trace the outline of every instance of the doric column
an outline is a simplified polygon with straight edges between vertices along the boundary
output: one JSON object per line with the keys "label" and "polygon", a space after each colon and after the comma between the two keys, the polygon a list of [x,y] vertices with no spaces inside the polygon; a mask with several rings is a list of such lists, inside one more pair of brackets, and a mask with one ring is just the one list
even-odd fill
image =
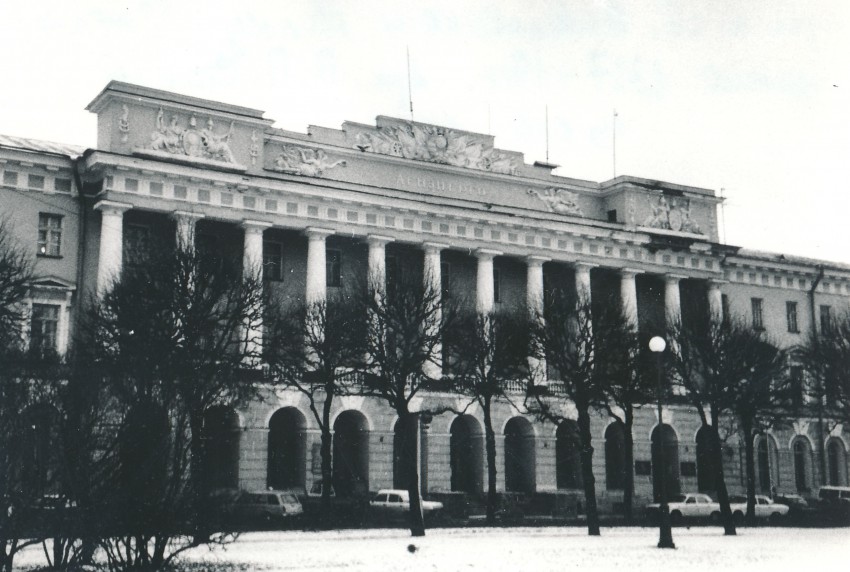
{"label": "doric column", "polygon": [[591,299],[591,269],[597,265],[581,262],[579,262],[574,264],[575,272],[575,281],[577,300],[580,304],[590,303]]}
{"label": "doric column", "polygon": [[621,280],[621,288],[620,286],[622,308],[624,316],[630,322],[633,327],[637,327],[638,323],[638,310],[636,286],[635,276],[642,272],[639,270],[625,268],[620,270]]}
{"label": "doric column", "polygon": [[[422,244],[424,250],[423,269],[423,275],[426,291],[434,295],[439,303],[441,303],[442,287],[441,264],[441,251],[449,245],[431,242],[427,242]],[[433,351],[432,360],[425,363],[424,372],[427,376],[434,379],[438,379],[442,377],[442,344],[436,344]],[[439,313],[435,317],[435,322],[442,319]]]}
{"label": "doric column", "polygon": [[727,281],[712,279],[708,281],[708,302],[711,319],[720,322],[723,318],[723,306],[721,286]]}
{"label": "doric column", "polygon": [[680,320],[681,312],[680,290],[679,286],[680,280],[684,279],[684,276],[669,274],[665,276],[665,315],[668,326],[676,323]]}
{"label": "doric column", "polygon": [[123,261],[123,213],[133,205],[104,200],[95,204],[94,209],[101,211],[101,226],[96,287],[96,291],[98,298],[106,293],[115,281],[120,277]]}
{"label": "doric column", "polygon": [[176,238],[178,247],[188,250],[193,250],[195,245],[195,227],[198,220],[204,218],[203,214],[184,211],[176,211],[171,214],[176,224]]}
{"label": "doric column", "polygon": [[307,270],[305,299],[308,304],[325,300],[327,289],[326,262],[326,238],[334,232],[326,229],[310,227],[305,230],[308,240]]}
{"label": "doric column", "polygon": [[394,239],[390,237],[375,235],[368,235],[368,278],[372,287],[382,291],[386,288],[386,244]]}
{"label": "doric column", "polygon": [[258,221],[246,220],[240,225],[244,230],[243,253],[243,272],[246,277],[251,276],[256,276],[262,279],[263,255],[263,231],[271,226],[271,223]]}
{"label": "doric column", "polygon": [[[543,264],[551,259],[538,256],[527,256],[526,260],[527,266],[527,282],[526,286],[527,304],[529,315],[532,320],[538,320],[542,324],[544,319],[543,315],[544,309],[544,295]],[[533,383],[537,385],[545,384],[547,379],[547,367],[545,359],[541,359],[531,356],[528,360],[529,369]]]}
{"label": "doric column", "polygon": [[475,253],[477,260],[477,277],[476,300],[476,307],[479,313],[488,314],[494,310],[494,284],[493,261],[494,257],[502,254],[502,252],[488,249],[478,249]]}

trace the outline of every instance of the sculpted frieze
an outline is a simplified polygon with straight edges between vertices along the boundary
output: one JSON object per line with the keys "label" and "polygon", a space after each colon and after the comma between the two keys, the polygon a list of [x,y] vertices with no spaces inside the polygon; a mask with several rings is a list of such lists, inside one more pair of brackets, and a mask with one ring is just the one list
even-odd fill
{"label": "sculpted frieze", "polygon": [[323,176],[324,172],[339,166],[346,166],[346,160],[333,160],[329,158],[323,149],[314,149],[289,145],[285,145],[274,162],[273,170],[286,173],[304,176],[319,177]]}
{"label": "sculpted frieze", "polygon": [[216,133],[214,121],[210,118],[206,121],[206,128],[198,128],[196,118],[193,114],[189,119],[187,125],[183,127],[177,115],[172,115],[166,124],[164,110],[160,108],[157,115],[156,124],[156,129],[151,135],[150,150],[185,156],[229,163],[236,163],[230,147],[230,139],[233,133],[233,121],[227,131],[223,133]]}
{"label": "sculpted frieze", "polygon": [[355,143],[354,147],[362,151],[460,167],[511,175],[516,174],[518,167],[517,159],[494,149],[484,137],[466,133],[462,133],[438,126],[426,125],[398,120],[392,123],[382,125],[373,130],[361,130],[354,135]]}
{"label": "sculpted frieze", "polygon": [[578,203],[578,194],[562,188],[550,187],[543,190],[531,188],[527,190],[527,194],[537,197],[546,207],[549,211],[554,213],[578,216],[584,216],[582,211]]}
{"label": "sculpted frieze", "polygon": [[672,230],[678,232],[686,232],[696,234],[703,234],[697,222],[691,218],[690,199],[660,196],[655,204],[651,206],[651,213],[644,222],[643,226],[668,230]]}

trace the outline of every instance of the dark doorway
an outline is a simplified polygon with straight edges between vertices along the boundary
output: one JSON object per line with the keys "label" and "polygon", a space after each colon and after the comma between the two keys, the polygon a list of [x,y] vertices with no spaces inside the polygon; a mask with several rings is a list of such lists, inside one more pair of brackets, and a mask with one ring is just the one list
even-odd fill
{"label": "dark doorway", "polygon": [[289,489],[296,488],[303,489],[305,485],[306,461],[306,421],[304,415],[294,407],[286,407],[276,411],[272,416],[269,422],[267,486],[274,489]]}
{"label": "dark doorway", "polygon": [[583,488],[581,454],[581,446],[577,423],[572,420],[565,420],[560,423],[556,432],[556,480],[558,489],[578,489]]}
{"label": "dark doorway", "polygon": [[697,472],[698,490],[702,492],[713,492],[717,490],[717,465],[715,461],[717,456],[714,451],[711,442],[710,428],[702,427],[698,431],[696,437],[696,452]]}
{"label": "dark doorway", "polygon": [[483,436],[480,424],[475,418],[469,415],[460,415],[453,422],[450,429],[451,490],[470,493],[480,493],[483,488]]}
{"label": "dark doorway", "polygon": [[333,475],[336,494],[342,497],[360,495],[366,495],[369,490],[369,432],[367,420],[362,413],[352,410],[347,410],[340,414],[334,423],[333,454]]}
{"label": "dark doorway", "polygon": [[[665,488],[668,499],[673,495],[680,494],[681,489],[679,469],[678,438],[671,426],[664,424],[653,429],[651,437],[652,447],[653,493],[656,503],[659,498],[659,480],[656,476],[659,470],[664,470]],[[663,450],[664,463],[661,467],[659,456]]]}
{"label": "dark doorway", "polygon": [[623,490],[625,486],[625,478],[626,474],[625,457],[624,428],[623,422],[615,421],[608,426],[605,433],[605,447],[606,489],[611,490]]}
{"label": "dark doorway", "polygon": [[507,422],[505,429],[504,456],[505,470],[505,489],[509,492],[533,493],[536,489],[536,458],[535,437],[531,424],[527,419],[520,417],[514,417]]}
{"label": "dark doorway", "polygon": [[238,415],[232,408],[221,406],[214,406],[206,411],[204,417],[203,440],[205,455],[205,472],[210,490],[223,489],[234,489],[239,487],[240,432]]}

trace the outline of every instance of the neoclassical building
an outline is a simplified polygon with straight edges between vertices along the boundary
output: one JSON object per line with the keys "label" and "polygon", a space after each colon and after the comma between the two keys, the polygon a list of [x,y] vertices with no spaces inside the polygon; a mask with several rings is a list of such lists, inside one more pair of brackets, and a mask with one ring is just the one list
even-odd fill
{"label": "neoclassical building", "polygon": [[[566,286],[598,296],[614,293],[645,334],[661,318],[678,314],[685,303],[743,315],[787,348],[801,344],[812,329],[821,329],[850,302],[850,266],[743,249],[718,242],[717,197],[713,190],[627,176],[599,183],[554,175],[555,164],[525,161],[521,153],[496,148],[492,136],[379,115],[374,125],[347,122],[339,129],[310,126],[305,134],[278,129],[260,111],[113,81],[87,107],[98,116],[97,146],[94,150],[0,135],[0,210],[15,234],[36,258],[36,279],[31,288],[30,344],[66,351],[81,301],[100,292],[158,236],[188,237],[262,268],[266,284],[282,297],[320,299],[365,272],[385,274],[387,266],[401,260],[421,265],[423,277],[439,285],[443,295],[463,295],[484,310],[540,300],[546,287]],[[302,396],[294,391],[268,391],[264,401],[209,411],[210,438],[216,439],[215,482],[231,488],[311,488],[319,478],[319,434]],[[652,439],[664,442],[674,489],[688,491],[714,488],[698,418],[686,404],[666,404],[662,427],[653,408],[641,408],[635,428],[635,465],[629,469],[622,464],[622,428],[601,413],[593,419],[594,468],[602,509],[613,509],[622,500],[623,470],[634,470],[638,503],[652,497]],[[541,423],[504,402],[496,405],[498,485],[503,492],[577,492],[581,483],[576,467],[575,425]],[[849,429],[812,419],[803,419],[756,437],[758,488],[812,494],[820,484],[848,484]],[[360,397],[343,397],[334,403],[334,469],[338,495],[400,485],[395,414],[382,403]],[[482,491],[485,472],[482,413],[473,408],[464,415],[443,414],[422,425],[419,452],[425,494]],[[730,439],[722,453],[731,491],[743,491],[743,445]],[[803,381],[800,368],[792,362],[788,368]],[[423,395],[423,402],[444,397],[436,393]]]}

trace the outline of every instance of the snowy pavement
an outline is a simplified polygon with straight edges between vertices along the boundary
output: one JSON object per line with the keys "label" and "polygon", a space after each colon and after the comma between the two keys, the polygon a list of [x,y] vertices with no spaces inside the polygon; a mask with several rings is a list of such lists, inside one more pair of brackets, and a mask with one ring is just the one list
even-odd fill
{"label": "snowy pavement", "polygon": [[[259,532],[242,534],[237,542],[223,549],[196,549],[185,556],[191,570],[226,570],[305,571],[343,570],[348,572],[373,571],[513,571],[616,570],[626,572],[685,570],[692,571],[785,571],[828,570],[844,569],[850,561],[850,528],[822,529],[769,528],[741,529],[737,537],[724,537],[720,528],[676,528],[672,531],[677,550],[657,550],[658,532],[657,528],[605,528],[601,537],[587,537],[585,528],[477,528],[429,530],[425,538],[414,539],[404,530],[355,530],[316,532]],[[38,551],[32,550],[21,556],[16,567],[30,567],[41,564]]]}

